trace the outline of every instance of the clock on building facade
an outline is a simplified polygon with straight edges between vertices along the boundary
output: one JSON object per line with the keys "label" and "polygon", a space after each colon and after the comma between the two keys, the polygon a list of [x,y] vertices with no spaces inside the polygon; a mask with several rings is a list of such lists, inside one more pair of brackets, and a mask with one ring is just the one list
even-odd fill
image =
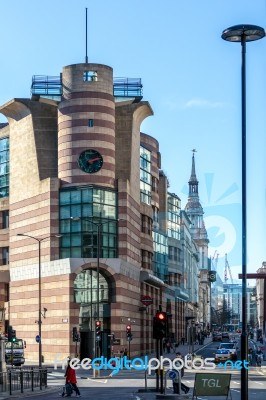
{"label": "clock on building facade", "polygon": [[78,164],[81,170],[87,173],[95,173],[99,171],[102,167],[103,163],[103,158],[101,154],[97,151],[92,149],[88,149],[83,151],[80,155],[78,159]]}

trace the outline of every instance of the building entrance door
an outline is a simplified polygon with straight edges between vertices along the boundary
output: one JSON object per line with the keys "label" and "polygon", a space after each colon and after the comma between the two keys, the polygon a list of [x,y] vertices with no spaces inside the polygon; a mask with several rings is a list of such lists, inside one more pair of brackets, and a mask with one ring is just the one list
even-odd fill
{"label": "building entrance door", "polygon": [[[80,359],[89,358],[91,359],[95,358],[96,351],[96,345],[95,324],[97,320],[101,321],[101,328],[100,341],[97,343],[100,350],[100,355],[109,358],[111,354],[110,337],[110,290],[107,279],[100,273],[99,276],[99,293],[97,290],[97,271],[89,269],[91,270],[84,270],[79,274],[77,276],[74,282],[74,296],[75,302],[80,304],[79,321],[80,343]],[[97,304],[99,300],[99,318],[97,315]]]}

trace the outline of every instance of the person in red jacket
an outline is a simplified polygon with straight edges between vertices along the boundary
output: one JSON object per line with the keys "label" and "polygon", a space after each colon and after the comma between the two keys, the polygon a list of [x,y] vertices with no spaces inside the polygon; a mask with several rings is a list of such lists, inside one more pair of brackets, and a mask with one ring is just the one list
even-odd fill
{"label": "person in red jacket", "polygon": [[74,369],[70,366],[70,362],[71,360],[69,358],[68,363],[68,364],[65,375],[66,380],[66,384],[69,383],[72,385],[73,389],[76,393],[77,398],[78,397],[81,397],[79,389],[77,386],[77,382],[76,373],[75,369]]}

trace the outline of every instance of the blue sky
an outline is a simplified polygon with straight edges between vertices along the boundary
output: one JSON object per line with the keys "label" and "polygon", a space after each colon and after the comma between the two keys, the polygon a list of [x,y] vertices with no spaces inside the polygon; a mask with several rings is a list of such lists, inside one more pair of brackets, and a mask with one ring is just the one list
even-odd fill
{"label": "blue sky", "polygon": [[[85,8],[88,7],[88,61],[106,64],[113,67],[115,77],[142,77],[144,99],[150,102],[155,114],[142,124],[142,131],[155,137],[159,142],[162,155],[162,166],[170,181],[170,191],[180,196],[184,208],[187,198],[187,183],[190,176],[192,149],[196,149],[196,166],[201,202],[204,209],[210,241],[210,256],[216,249],[219,254],[218,269],[223,272],[225,252],[234,278],[241,270],[241,44],[224,42],[220,36],[224,29],[237,24],[255,24],[265,28],[266,10],[266,0],[185,0],[166,0],[162,2],[151,0],[99,0],[95,1],[75,0],[13,0],[0,2],[1,22],[0,105],[16,97],[29,97],[32,75],[49,75],[58,76],[65,65],[85,62]],[[247,44],[247,211],[248,271],[256,271],[266,259],[266,191],[266,179],[264,157],[266,145],[266,89],[266,38],[259,41]]]}

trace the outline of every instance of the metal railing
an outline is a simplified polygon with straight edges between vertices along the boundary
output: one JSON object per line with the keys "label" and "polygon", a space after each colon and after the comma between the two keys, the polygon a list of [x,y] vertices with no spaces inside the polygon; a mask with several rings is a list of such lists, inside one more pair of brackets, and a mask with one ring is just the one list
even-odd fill
{"label": "metal railing", "polygon": [[[49,96],[47,97],[56,96],[62,96],[63,91],[62,80],[62,75],[58,76],[35,75],[32,77],[31,92],[32,95]],[[114,97],[120,97],[135,98],[136,101],[141,101],[143,94],[143,86],[140,78],[120,78],[122,77],[114,78],[113,83],[113,93]],[[64,84],[65,88],[69,85]],[[67,93],[64,93],[65,98]]]}
{"label": "metal railing", "polygon": [[19,391],[24,394],[24,390],[29,390],[33,391],[38,388],[40,390],[47,387],[47,369],[32,368],[30,369],[14,369],[12,368],[5,372],[0,372],[0,392],[7,392],[11,395],[14,392]]}

